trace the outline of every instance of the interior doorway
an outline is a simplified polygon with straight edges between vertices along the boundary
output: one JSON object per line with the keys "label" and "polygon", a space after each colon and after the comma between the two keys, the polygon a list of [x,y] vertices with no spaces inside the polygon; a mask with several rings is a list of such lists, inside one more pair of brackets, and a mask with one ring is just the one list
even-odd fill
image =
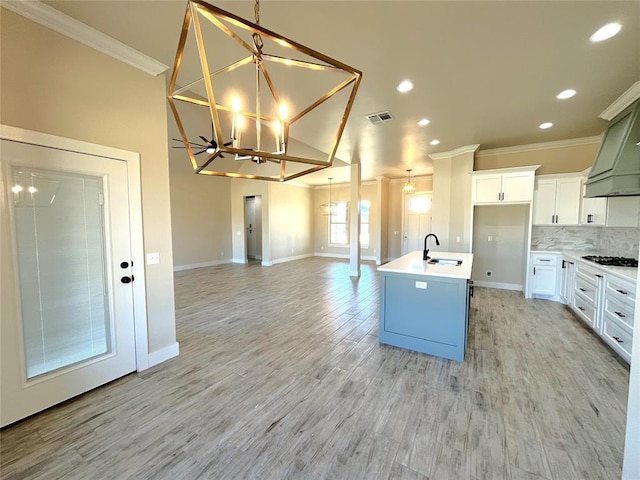
{"label": "interior doorway", "polygon": [[245,206],[245,218],[246,258],[247,262],[258,261],[262,261],[262,196],[258,195],[244,196]]}
{"label": "interior doorway", "polygon": [[424,238],[431,230],[431,216],[432,192],[416,192],[418,193],[404,195],[403,214],[403,232],[402,255],[418,250],[422,250]]}

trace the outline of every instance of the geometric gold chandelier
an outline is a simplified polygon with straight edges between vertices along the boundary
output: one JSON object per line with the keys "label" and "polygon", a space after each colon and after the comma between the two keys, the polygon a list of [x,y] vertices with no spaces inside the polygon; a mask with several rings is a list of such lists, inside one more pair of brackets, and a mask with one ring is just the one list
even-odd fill
{"label": "geometric gold chandelier", "polygon": [[[188,0],[187,6],[168,91],[168,100],[176,122],[180,138],[174,140],[188,153],[195,174],[269,180],[282,182],[331,166],[348,119],[362,76],[361,71],[260,26],[259,0],[254,5],[255,23],[249,21],[200,0]],[[314,146],[302,142],[302,138],[314,140]]]}

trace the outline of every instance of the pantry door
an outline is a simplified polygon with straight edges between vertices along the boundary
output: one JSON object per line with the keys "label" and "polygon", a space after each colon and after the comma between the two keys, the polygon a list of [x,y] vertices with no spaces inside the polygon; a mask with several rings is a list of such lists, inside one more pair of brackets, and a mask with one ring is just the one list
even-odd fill
{"label": "pantry door", "polygon": [[127,170],[127,161],[3,139],[0,143],[1,235],[2,308],[1,329],[1,426],[7,425],[125,375],[136,370],[136,341],[134,323],[133,276]]}

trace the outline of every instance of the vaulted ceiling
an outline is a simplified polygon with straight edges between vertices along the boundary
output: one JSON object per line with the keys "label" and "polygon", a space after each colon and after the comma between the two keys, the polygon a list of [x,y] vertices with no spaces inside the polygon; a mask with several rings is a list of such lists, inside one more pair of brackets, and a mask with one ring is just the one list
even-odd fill
{"label": "vaulted ceiling", "polygon": [[[470,144],[480,144],[481,149],[495,148],[592,136],[602,133],[607,123],[597,116],[640,77],[640,1],[268,1],[262,1],[259,24],[363,71],[363,80],[337,155],[345,164],[358,157],[363,166],[363,180],[378,176],[401,177],[409,167],[418,175],[432,172],[431,153],[447,151]],[[167,0],[123,1],[53,1],[45,3],[170,66],[172,66],[187,2]],[[253,21],[254,2],[238,0],[210,3]],[[619,35],[598,44],[588,39],[598,28],[613,21],[623,25]],[[298,140],[314,148],[325,149],[322,133],[305,132]],[[374,126],[365,115],[388,110],[395,119]],[[308,183],[326,183],[327,170],[299,179]],[[402,94],[395,89],[399,82],[408,78],[415,84],[412,91]],[[558,100],[555,95],[566,89],[574,89],[578,93],[568,100]],[[553,122],[553,127],[544,131],[538,127],[543,122]],[[417,122],[428,117],[430,124],[421,128]],[[437,146],[429,144],[434,139],[441,141]],[[303,81],[296,88],[309,88]]]}

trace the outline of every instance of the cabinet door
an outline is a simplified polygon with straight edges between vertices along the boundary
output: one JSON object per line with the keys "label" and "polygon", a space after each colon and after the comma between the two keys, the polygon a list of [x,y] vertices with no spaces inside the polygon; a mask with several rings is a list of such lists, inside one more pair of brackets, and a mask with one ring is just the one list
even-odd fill
{"label": "cabinet door", "polygon": [[556,197],[555,204],[556,224],[563,225],[578,225],[580,218],[580,204],[582,187],[581,182],[581,178],[564,178],[556,180]]}
{"label": "cabinet door", "polygon": [[583,198],[582,206],[581,225],[593,225],[602,226],[606,224],[608,199],[606,198],[601,197],[597,198]]}
{"label": "cabinet door", "polygon": [[533,267],[532,284],[532,294],[536,295],[555,296],[557,293],[557,267],[535,266]]}
{"label": "cabinet door", "polygon": [[497,174],[498,175],[480,175],[474,176],[473,183],[473,203],[497,203],[500,201],[501,185],[501,175]]}
{"label": "cabinet door", "polygon": [[562,261],[561,280],[560,291],[560,295],[562,302],[566,305],[571,305],[573,295],[573,291],[575,287],[575,278],[574,263],[565,258]]}
{"label": "cabinet door", "polygon": [[526,172],[522,173],[511,173],[502,175],[502,183],[503,201],[508,202],[529,202],[533,200],[534,180],[533,172]]}
{"label": "cabinet door", "polygon": [[640,197],[610,197],[608,201],[607,221],[605,225],[616,227],[638,227],[638,217],[640,213]]}
{"label": "cabinet door", "polygon": [[556,200],[556,179],[538,179],[535,183],[533,206],[533,225],[550,225],[554,223],[555,208]]}

